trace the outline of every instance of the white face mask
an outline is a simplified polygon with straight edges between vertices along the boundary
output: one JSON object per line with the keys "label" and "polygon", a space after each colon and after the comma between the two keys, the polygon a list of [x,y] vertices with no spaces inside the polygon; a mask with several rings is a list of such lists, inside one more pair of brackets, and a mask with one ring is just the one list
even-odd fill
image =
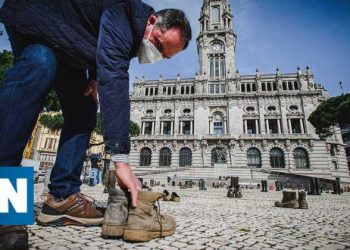
{"label": "white face mask", "polygon": [[162,60],[163,58],[162,54],[156,47],[149,39],[154,27],[154,24],[149,34],[147,39],[143,38],[139,49],[137,55],[138,55],[138,59],[140,64],[144,64],[153,63]]}

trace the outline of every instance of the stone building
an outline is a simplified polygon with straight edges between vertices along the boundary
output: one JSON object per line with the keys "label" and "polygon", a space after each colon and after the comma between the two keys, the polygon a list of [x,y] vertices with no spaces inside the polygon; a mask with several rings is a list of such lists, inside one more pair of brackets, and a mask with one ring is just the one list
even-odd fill
{"label": "stone building", "polygon": [[199,60],[199,71],[194,78],[181,79],[179,74],[176,79],[160,79],[155,80],[135,79],[131,96],[131,120],[139,124],[142,135],[131,138],[130,163],[139,171],[153,169],[184,169],[184,174],[200,177],[218,174],[237,175],[250,172],[253,179],[253,172],[263,169],[306,174],[331,178],[341,177],[343,181],[350,180],[346,160],[343,141],[339,132],[327,140],[321,140],[315,133],[315,128],[306,120],[313,111],[328,95],[323,86],[314,82],[313,74],[308,66],[304,71],[298,67],[295,73],[283,73],[278,70],[270,74],[263,74],[258,71],[251,75],[241,75],[235,67],[235,50],[237,37],[232,28],[233,16],[227,0],[204,0],[199,17],[200,32],[196,40]]}

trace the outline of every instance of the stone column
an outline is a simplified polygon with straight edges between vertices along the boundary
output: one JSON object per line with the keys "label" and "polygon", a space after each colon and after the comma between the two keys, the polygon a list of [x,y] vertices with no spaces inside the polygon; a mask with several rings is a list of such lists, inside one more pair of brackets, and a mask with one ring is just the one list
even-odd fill
{"label": "stone column", "polygon": [[288,120],[289,132],[291,135],[293,133],[292,128],[291,121],[290,117]]}
{"label": "stone column", "polygon": [[192,136],[193,132],[193,120],[191,120],[190,123],[190,133]]}
{"label": "stone column", "polygon": [[145,122],[142,122],[142,135],[146,134],[145,133]]}
{"label": "stone column", "polygon": [[154,135],[155,133],[155,121],[152,121],[152,130],[151,134]]}
{"label": "stone column", "polygon": [[301,131],[302,134],[304,134],[304,128],[303,119],[299,119],[300,123]]}
{"label": "stone column", "polygon": [[161,135],[163,135],[163,128],[164,124],[163,123],[165,122],[161,121]]}
{"label": "stone column", "polygon": [[278,130],[278,134],[281,134],[281,126],[280,119],[277,119]]}
{"label": "stone column", "polygon": [[245,118],[244,123],[244,134],[248,134],[247,125],[247,121]]}
{"label": "stone column", "polygon": [[174,130],[174,121],[171,121],[171,133],[169,134],[173,135],[174,133],[173,134]]}
{"label": "stone column", "polygon": [[183,135],[183,121],[180,121],[180,135]]}
{"label": "stone column", "polygon": [[224,134],[227,134],[227,120],[225,119],[223,124],[224,128]]}
{"label": "stone column", "polygon": [[269,134],[270,133],[269,128],[269,121],[267,118],[265,121],[266,127],[266,131],[267,129],[266,133]]}
{"label": "stone column", "polygon": [[258,121],[256,118],[255,122],[256,130],[256,134],[260,134]]}

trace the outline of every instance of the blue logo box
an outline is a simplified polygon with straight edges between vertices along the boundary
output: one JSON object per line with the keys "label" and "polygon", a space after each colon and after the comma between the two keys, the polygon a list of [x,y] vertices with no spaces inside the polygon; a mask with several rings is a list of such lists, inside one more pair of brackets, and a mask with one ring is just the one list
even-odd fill
{"label": "blue logo box", "polygon": [[0,225],[32,225],[34,222],[34,171],[33,167],[0,167]]}

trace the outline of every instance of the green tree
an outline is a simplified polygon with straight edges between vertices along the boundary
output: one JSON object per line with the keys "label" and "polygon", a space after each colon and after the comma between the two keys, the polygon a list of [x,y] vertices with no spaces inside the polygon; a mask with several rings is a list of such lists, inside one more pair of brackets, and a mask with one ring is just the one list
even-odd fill
{"label": "green tree", "polygon": [[333,134],[332,129],[333,126],[339,126],[341,127],[347,124],[350,124],[350,94],[346,94],[330,98],[320,104],[314,112],[309,116],[308,121],[315,127],[316,131],[320,138],[324,139]]}
{"label": "green tree", "polygon": [[132,136],[138,136],[140,133],[140,128],[137,123],[136,123],[132,121],[130,121],[129,131],[129,135]]}
{"label": "green tree", "polygon": [[64,119],[62,113],[60,113],[53,115],[46,113],[44,113],[40,115],[39,121],[41,125],[49,129],[54,131],[61,130],[63,127]]}
{"label": "green tree", "polygon": [[13,64],[13,57],[12,52],[6,50],[2,50],[4,51],[0,52],[0,86],[1,86],[4,79],[5,73]]}

